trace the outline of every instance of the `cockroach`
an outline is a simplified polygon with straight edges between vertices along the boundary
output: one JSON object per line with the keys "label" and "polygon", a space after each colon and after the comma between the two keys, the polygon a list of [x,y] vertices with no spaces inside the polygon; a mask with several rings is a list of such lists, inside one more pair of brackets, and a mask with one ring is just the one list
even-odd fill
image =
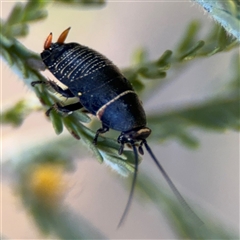
{"label": "cockroach", "polygon": [[[111,61],[97,51],[77,43],[64,43],[70,29],[68,27],[59,37],[56,43],[52,43],[52,33],[49,34],[44,44],[44,49],[41,55],[42,60],[48,70],[62,83],[68,88],[64,90],[54,82],[49,80],[50,86],[57,92],[63,96],[68,98],[77,97],[79,101],[76,103],[64,106],[55,103],[47,112],[48,116],[52,108],[67,113],[83,108],[95,116],[101,121],[102,125],[97,131],[92,143],[96,145],[99,134],[105,133],[111,129],[121,132],[117,140],[120,145],[119,150],[120,156],[124,149],[125,144],[131,144],[135,158],[135,168],[129,197],[124,211],[118,226],[122,224],[129,209],[132,199],[136,182],[139,162],[138,153],[143,154],[143,145],[148,152],[177,198],[185,208],[195,215],[190,207],[180,193],[162,166],[153,153],[146,140],[152,132],[147,126],[146,115],[141,102],[137,94],[134,90],[131,84]],[[34,85],[41,82],[33,82],[32,85]]]}

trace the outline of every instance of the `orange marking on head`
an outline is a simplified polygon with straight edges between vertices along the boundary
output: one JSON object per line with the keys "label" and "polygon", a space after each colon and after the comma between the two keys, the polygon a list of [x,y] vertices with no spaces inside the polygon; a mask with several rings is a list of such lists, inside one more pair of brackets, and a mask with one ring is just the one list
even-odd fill
{"label": "orange marking on head", "polygon": [[59,37],[57,41],[57,43],[62,44],[63,44],[70,30],[70,27],[68,28],[64,31],[62,33]]}
{"label": "orange marking on head", "polygon": [[44,44],[44,49],[46,50],[50,48],[52,41],[52,33],[50,33],[47,38]]}

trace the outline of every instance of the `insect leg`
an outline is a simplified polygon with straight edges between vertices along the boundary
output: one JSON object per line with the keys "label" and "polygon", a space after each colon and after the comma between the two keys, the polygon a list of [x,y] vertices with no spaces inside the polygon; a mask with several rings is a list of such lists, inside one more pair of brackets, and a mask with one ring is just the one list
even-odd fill
{"label": "insect leg", "polygon": [[45,82],[40,80],[41,81],[35,81],[31,82],[31,84],[33,87],[37,84],[47,84],[49,86],[58,93],[62,95],[62,96],[67,98],[71,98],[75,97],[73,93],[68,89],[63,89],[59,86],[53,81],[49,80]]}
{"label": "insect leg", "polygon": [[58,93],[62,95],[62,96],[67,98],[71,98],[75,97],[73,93],[68,89],[63,89],[59,86],[53,81],[50,80],[46,83],[50,85],[49,86],[53,89]]}
{"label": "insect leg", "polygon": [[102,134],[108,131],[109,131],[109,127],[105,126],[106,125],[102,124],[102,127],[98,129],[95,136],[93,140],[93,144],[96,145],[97,145],[97,141],[99,134]]}
{"label": "insect leg", "polygon": [[45,82],[40,80],[38,81],[32,81],[31,84],[32,88],[33,87],[37,84],[44,84]]}
{"label": "insect leg", "polygon": [[58,103],[56,103],[51,107],[47,110],[46,115],[49,116],[51,111],[54,109],[55,110],[58,112],[65,113],[65,114],[69,114],[74,111],[79,109],[83,108],[82,104],[79,102],[71,104],[70,105],[62,106]]}

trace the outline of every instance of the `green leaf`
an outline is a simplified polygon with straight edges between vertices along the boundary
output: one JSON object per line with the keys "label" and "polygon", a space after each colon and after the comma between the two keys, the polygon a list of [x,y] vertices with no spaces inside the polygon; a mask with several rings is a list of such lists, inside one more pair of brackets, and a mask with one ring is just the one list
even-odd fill
{"label": "green leaf", "polygon": [[8,25],[12,25],[20,21],[21,21],[22,17],[23,8],[23,4],[19,2],[20,3],[16,3],[13,8],[6,22],[7,22]]}
{"label": "green leaf", "polygon": [[190,60],[194,58],[197,54],[197,51],[203,47],[205,43],[203,42],[205,41],[200,41],[198,42],[185,53],[181,56],[178,58],[181,60]]}
{"label": "green leaf", "polygon": [[240,5],[238,0],[219,1],[199,0],[192,0],[200,4],[209,14],[215,20],[223,26],[227,32],[231,34],[240,41],[240,33],[239,29],[240,23],[240,13],[239,15],[240,9]]}
{"label": "green leaf", "polygon": [[133,65],[138,64],[144,64],[147,60],[147,51],[143,48],[139,48],[134,51],[132,59],[133,59]]}
{"label": "green leaf", "polygon": [[200,29],[200,23],[197,21],[192,21],[187,28],[184,34],[182,35],[184,36],[176,50],[179,55],[183,54],[184,52],[188,51],[189,47],[190,49],[196,40],[197,36],[197,35]]}
{"label": "green leaf", "polygon": [[172,55],[173,52],[170,50],[166,50],[162,55],[156,62],[157,66],[164,70],[168,70],[169,69]]}
{"label": "green leaf", "polygon": [[56,112],[55,111],[51,111],[50,115],[50,119],[51,121],[56,134],[58,135],[62,133],[63,129],[62,117]]}

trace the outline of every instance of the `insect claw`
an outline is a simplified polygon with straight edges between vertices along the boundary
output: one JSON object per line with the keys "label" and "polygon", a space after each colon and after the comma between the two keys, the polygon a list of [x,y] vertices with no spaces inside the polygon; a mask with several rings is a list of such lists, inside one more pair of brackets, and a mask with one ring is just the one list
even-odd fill
{"label": "insect claw", "polygon": [[122,143],[120,146],[119,151],[118,149],[118,153],[120,156],[123,152],[124,148],[124,144]]}
{"label": "insect claw", "polygon": [[138,148],[138,152],[142,155],[144,155],[144,153],[142,145],[141,144]]}
{"label": "insect claw", "polygon": [[50,116],[50,112],[54,109],[54,105],[48,109],[45,113],[45,114],[48,118]]}
{"label": "insect claw", "polygon": [[96,134],[92,142],[94,146],[95,145],[96,147],[97,144],[98,134]]}
{"label": "insect claw", "polygon": [[142,155],[144,155],[144,152],[143,147],[142,147],[145,141],[146,140],[142,140],[142,141],[139,146],[138,148],[138,152]]}
{"label": "insect claw", "polygon": [[46,116],[49,117],[52,110],[56,110],[54,111],[59,112],[62,110],[60,110],[61,106],[57,103],[56,103],[50,107],[45,113]]}

